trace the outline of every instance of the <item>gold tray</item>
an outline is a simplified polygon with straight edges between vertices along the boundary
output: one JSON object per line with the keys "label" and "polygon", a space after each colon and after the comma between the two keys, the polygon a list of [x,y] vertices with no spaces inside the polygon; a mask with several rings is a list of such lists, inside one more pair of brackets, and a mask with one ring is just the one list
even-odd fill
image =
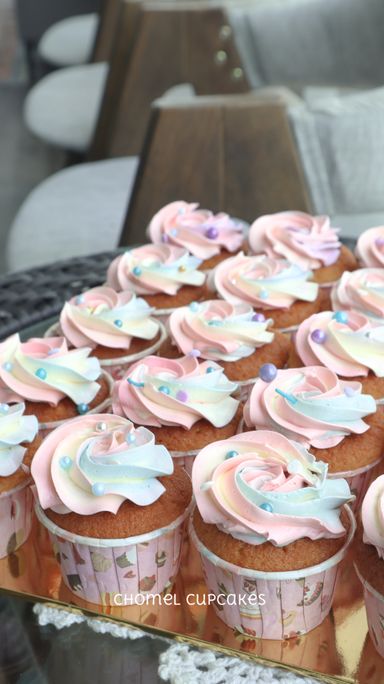
{"label": "gold tray", "polygon": [[217,617],[212,607],[201,605],[188,606],[183,597],[191,593],[203,600],[206,589],[197,552],[186,540],[183,550],[182,569],[178,575],[174,589],[175,600],[173,605],[158,605],[115,607],[98,606],[79,599],[66,588],[61,579],[60,568],[53,555],[48,535],[35,518],[29,539],[19,550],[0,561],[0,587],[3,591],[38,601],[53,603],[57,606],[110,620],[126,623],[165,636],[194,645],[207,647],[233,656],[239,654],[266,665],[279,666],[303,675],[308,675],[325,682],[343,682],[365,684],[384,684],[384,661],[376,652],[367,632],[367,625],[361,585],[354,571],[351,555],[344,561],[332,612],[320,626],[308,634],[283,641],[264,640],[253,638],[251,634],[235,633]]}

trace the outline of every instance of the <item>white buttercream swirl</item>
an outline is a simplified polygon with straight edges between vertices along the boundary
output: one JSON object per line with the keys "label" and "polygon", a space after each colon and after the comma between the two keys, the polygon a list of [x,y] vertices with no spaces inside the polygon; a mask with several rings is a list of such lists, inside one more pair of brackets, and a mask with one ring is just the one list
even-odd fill
{"label": "white buttercream swirl", "polygon": [[25,406],[22,402],[12,406],[5,404],[0,404],[0,476],[5,477],[11,475],[16,472],[22,463],[26,450],[22,443],[33,441],[38,431],[38,422],[36,416],[24,416]]}

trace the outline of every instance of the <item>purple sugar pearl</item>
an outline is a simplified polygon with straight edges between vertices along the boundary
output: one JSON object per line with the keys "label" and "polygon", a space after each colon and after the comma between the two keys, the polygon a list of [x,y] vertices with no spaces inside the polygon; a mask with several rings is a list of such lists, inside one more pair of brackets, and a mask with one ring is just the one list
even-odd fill
{"label": "purple sugar pearl", "polygon": [[266,320],[264,315],[261,313],[255,313],[252,317],[252,321],[259,322],[263,322]]}
{"label": "purple sugar pearl", "polygon": [[352,387],[347,385],[344,389],[344,394],[348,397],[353,397],[355,393],[355,391]]}
{"label": "purple sugar pearl", "polygon": [[188,354],[188,356],[192,357],[197,358],[201,356],[201,352],[197,349],[192,349]]}
{"label": "purple sugar pearl", "polygon": [[268,363],[264,364],[260,367],[259,376],[263,381],[267,383],[271,382],[276,378],[277,374],[277,369],[275,365],[271,363]]}
{"label": "purple sugar pearl", "polygon": [[317,344],[322,344],[324,343],[326,339],[326,335],[324,331],[320,329],[315,329],[311,334],[311,340]]}
{"label": "purple sugar pearl", "polygon": [[208,239],[212,239],[213,240],[217,238],[219,234],[219,233],[216,227],[212,226],[211,226],[205,231],[205,235]]}
{"label": "purple sugar pearl", "polygon": [[375,245],[380,248],[383,248],[384,246],[384,237],[379,237],[375,239]]}
{"label": "purple sugar pearl", "polygon": [[176,395],[176,399],[184,403],[188,400],[188,394],[187,392],[183,390],[179,390]]}

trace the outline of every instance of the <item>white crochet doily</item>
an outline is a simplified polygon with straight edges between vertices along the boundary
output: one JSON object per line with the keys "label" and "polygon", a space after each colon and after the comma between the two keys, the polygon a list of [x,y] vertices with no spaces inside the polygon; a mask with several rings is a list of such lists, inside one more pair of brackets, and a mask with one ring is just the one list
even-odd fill
{"label": "white crochet doily", "polygon": [[[169,644],[169,648],[159,656],[159,665],[158,674],[161,679],[172,684],[230,684],[319,684],[314,680],[306,677],[302,677],[281,669],[265,667],[240,657],[229,657],[207,649],[196,649],[185,643],[180,643],[156,635],[155,638],[160,638]],[[44,626],[50,624],[60,629],[84,622],[94,631],[100,633],[108,633],[116,638],[137,639],[153,635],[137,629],[126,627],[113,622],[94,618],[88,618],[80,614],[56,608],[43,604],[35,604],[34,611],[40,625]]]}

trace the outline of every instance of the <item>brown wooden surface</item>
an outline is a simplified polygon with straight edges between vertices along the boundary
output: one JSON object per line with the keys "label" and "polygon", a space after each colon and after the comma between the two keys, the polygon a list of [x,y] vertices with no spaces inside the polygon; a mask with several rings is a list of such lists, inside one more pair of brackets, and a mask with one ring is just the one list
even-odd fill
{"label": "brown wooden surface", "polygon": [[121,3],[121,0],[102,0],[100,11],[100,20],[95,42],[92,59],[93,62],[108,61],[111,55],[119,12]]}
{"label": "brown wooden surface", "polygon": [[160,103],[154,107],[150,126],[121,239],[122,245],[143,241],[146,225],[155,212],[166,203],[180,199],[199,202],[204,208],[225,212],[251,222],[261,214],[290,209],[309,211],[311,208],[300,164],[286,114],[286,103],[281,95],[261,91],[259,95],[197,98],[191,106],[164,106]]}

